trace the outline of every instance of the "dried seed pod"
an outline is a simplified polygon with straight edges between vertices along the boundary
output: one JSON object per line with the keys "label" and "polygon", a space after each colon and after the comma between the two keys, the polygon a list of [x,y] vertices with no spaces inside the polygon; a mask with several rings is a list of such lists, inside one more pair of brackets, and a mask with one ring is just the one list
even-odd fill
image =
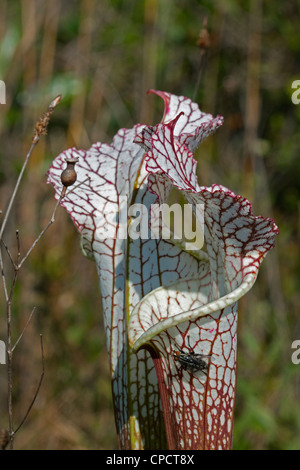
{"label": "dried seed pod", "polygon": [[202,31],[201,29],[196,45],[201,49],[199,50],[203,51],[207,50],[210,46],[210,37],[209,33],[207,29],[207,18],[204,18],[202,27]]}
{"label": "dried seed pod", "polygon": [[75,165],[78,161],[78,157],[67,157],[65,160],[67,164],[67,167],[63,171],[61,175],[61,181],[65,188],[74,184],[77,178],[77,174],[75,170]]}
{"label": "dried seed pod", "polygon": [[58,105],[62,98],[62,95],[58,95],[50,104],[47,111],[43,113],[42,114],[39,119],[36,123],[33,136],[32,141],[35,144],[39,141],[40,137],[47,134],[47,127],[49,123],[51,115],[53,112],[55,107]]}
{"label": "dried seed pod", "polygon": [[59,104],[62,99],[62,95],[58,95],[50,104],[48,108],[49,111],[53,111],[55,107]]}

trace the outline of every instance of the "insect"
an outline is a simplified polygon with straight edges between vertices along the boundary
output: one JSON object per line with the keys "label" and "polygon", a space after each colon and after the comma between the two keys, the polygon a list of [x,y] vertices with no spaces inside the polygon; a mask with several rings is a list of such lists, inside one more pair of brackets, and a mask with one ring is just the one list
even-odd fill
{"label": "insect", "polygon": [[178,351],[173,352],[173,357],[175,361],[179,362],[183,369],[188,371],[192,373],[199,371],[203,372],[207,375],[206,371],[210,365],[203,359],[205,358],[209,358],[212,356],[211,354],[207,355],[195,353],[193,349],[190,345],[190,339],[188,336],[188,347],[189,351],[185,352],[176,345],[178,349]]}

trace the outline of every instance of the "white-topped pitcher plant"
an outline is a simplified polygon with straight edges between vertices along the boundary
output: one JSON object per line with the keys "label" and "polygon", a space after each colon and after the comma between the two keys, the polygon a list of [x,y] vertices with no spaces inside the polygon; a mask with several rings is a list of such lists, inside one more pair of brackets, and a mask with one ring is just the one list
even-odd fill
{"label": "white-topped pitcher plant", "polygon": [[[198,185],[193,154],[203,140],[222,124],[224,118],[203,113],[189,98],[151,90],[164,100],[165,111],[162,121],[154,127],[138,124],[133,129],[120,129],[110,145],[95,142],[89,150],[67,149],[55,159],[48,173],[48,182],[53,184],[57,198],[61,197],[61,205],[68,211],[80,233],[83,253],[96,261],[102,297],[106,341],[110,365],[114,410],[120,449],[231,449],[236,381],[238,301],[253,286],[262,260],[273,245],[278,230],[274,220],[253,215],[249,201],[220,185],[205,187]],[[77,185],[62,195],[61,174],[68,161],[76,162]],[[174,218],[183,225],[183,230],[178,230],[167,221],[169,196],[174,187],[184,198],[185,202],[174,206]],[[194,211],[183,211],[183,218],[176,210],[186,206]]]}

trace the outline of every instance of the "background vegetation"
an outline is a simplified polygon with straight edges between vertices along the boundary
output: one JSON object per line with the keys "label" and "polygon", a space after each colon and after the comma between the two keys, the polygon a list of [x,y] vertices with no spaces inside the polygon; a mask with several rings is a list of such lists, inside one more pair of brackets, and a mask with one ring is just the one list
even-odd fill
{"label": "background vegetation", "polygon": [[[55,156],[68,147],[88,148],[96,140],[109,142],[120,127],[131,127],[137,122],[152,124],[161,118],[162,105],[158,98],[146,96],[147,89],[154,88],[194,98],[200,63],[200,52],[196,44],[203,20],[207,16],[211,43],[200,88],[195,97],[204,111],[225,116],[225,123],[221,129],[200,148],[198,172],[200,184],[220,183],[251,200],[255,214],[274,218],[280,229],[275,248],[263,263],[256,286],[240,303],[238,379],[234,436],[234,449],[300,449],[300,367],[291,363],[292,341],[300,338],[300,261],[299,252],[300,230],[300,158],[300,107],[291,102],[291,81],[300,78],[300,1],[226,0],[99,0],[2,0],[0,20],[0,77],[7,85],[7,104],[0,106],[0,207],[5,209],[22,163],[30,144],[34,123],[55,96],[62,93],[63,99],[52,117],[47,136],[41,140],[33,155],[4,239],[15,247],[15,228],[20,230],[21,248],[25,251],[50,217],[54,205],[53,188],[46,185],[45,174]],[[45,356],[45,379],[30,417],[16,438],[16,449],[116,449],[116,441],[96,267],[81,255],[78,235],[67,213],[59,209],[55,222],[32,254],[21,273],[13,306],[13,334],[18,337],[33,307],[37,306],[37,311],[16,352],[14,363],[14,417],[16,424],[21,420],[37,385],[41,367],[39,334],[43,332]],[[7,387],[5,366],[0,366],[0,428],[7,428]],[[1,296],[0,339],[6,338],[5,303]]]}

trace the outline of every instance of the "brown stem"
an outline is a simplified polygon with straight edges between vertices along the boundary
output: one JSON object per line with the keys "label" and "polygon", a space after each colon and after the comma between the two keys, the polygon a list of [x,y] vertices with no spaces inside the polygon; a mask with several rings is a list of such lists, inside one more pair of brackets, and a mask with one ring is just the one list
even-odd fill
{"label": "brown stem", "polygon": [[17,278],[17,270],[15,270],[13,281],[10,291],[9,297],[7,303],[7,366],[8,388],[8,405],[9,427],[9,438],[10,448],[12,451],[14,443],[13,420],[12,392],[13,381],[12,380],[12,361],[13,357],[12,342],[11,314],[12,299]]}
{"label": "brown stem", "polygon": [[[6,303],[7,327],[7,369],[8,391],[8,410],[9,422],[8,439],[11,450],[14,446],[14,437],[15,433],[22,425],[25,421],[34,403],[42,382],[44,374],[44,359],[42,337],[41,338],[42,363],[43,368],[39,384],[33,399],[21,423],[15,432],[13,429],[13,413],[12,392],[13,386],[12,373],[13,351],[20,340],[27,326],[27,324],[24,329],[14,347],[12,347],[12,301],[18,274],[20,268],[49,226],[53,223],[56,209],[61,199],[61,197],[56,205],[50,221],[40,234],[26,254],[20,262],[20,243],[18,230],[16,231],[17,245],[17,258],[16,263],[13,259],[10,251],[3,240],[3,235],[23,176],[30,157],[34,149],[40,140],[40,136],[45,135],[50,117],[54,109],[61,100],[61,94],[52,101],[48,107],[48,111],[42,115],[36,124],[31,145],[24,161],[12,194],[3,220],[0,229],[0,268]],[[12,284],[10,290],[8,291],[4,268],[3,258],[2,254],[1,243],[3,244],[14,268],[14,272]],[[27,323],[28,324],[34,311],[33,310]]]}
{"label": "brown stem", "polygon": [[44,361],[43,338],[42,334],[41,333],[40,338],[41,353],[42,365],[42,371],[40,377],[39,382],[32,400],[21,422],[18,426],[14,432],[14,435],[18,432],[25,422],[33,406],[38,395],[39,391],[41,387],[45,372]]}

